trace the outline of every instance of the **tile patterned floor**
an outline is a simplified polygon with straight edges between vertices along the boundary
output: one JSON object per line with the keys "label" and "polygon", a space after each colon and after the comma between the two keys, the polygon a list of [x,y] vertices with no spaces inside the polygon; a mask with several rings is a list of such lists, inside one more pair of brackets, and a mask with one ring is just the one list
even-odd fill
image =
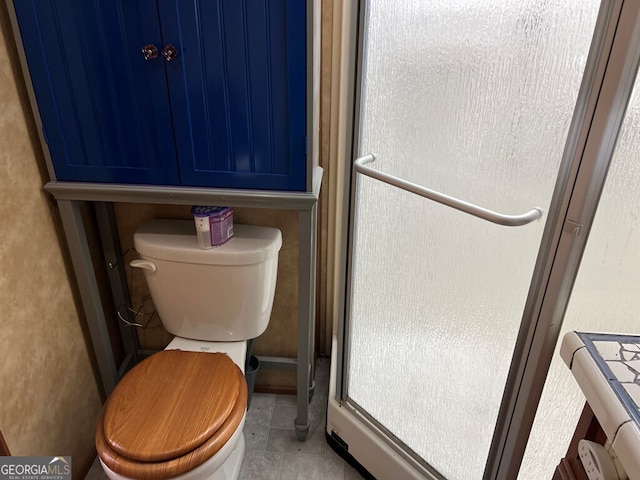
{"label": "tile patterned floor", "polygon": [[329,359],[319,359],[316,377],[316,390],[310,405],[310,431],[306,442],[299,442],[296,437],[293,422],[296,416],[295,396],[286,395],[254,394],[244,428],[247,450],[238,480],[360,480],[362,477],[326,444],[324,431],[326,416],[329,375]]}
{"label": "tile patterned floor", "polygon": [[[310,431],[306,442],[299,442],[296,437],[293,422],[296,416],[295,396],[254,393],[247,416],[244,431],[246,443],[246,452],[238,480],[362,480],[360,474],[335,453],[326,443],[324,431],[326,416],[329,374],[329,366],[328,359],[319,359],[316,380],[316,390],[310,405]],[[107,480],[97,460],[85,479],[90,480]]]}

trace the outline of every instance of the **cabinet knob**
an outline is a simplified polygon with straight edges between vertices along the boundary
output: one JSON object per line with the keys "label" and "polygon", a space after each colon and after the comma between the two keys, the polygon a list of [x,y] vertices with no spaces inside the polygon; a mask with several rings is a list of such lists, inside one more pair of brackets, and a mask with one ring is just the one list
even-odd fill
{"label": "cabinet knob", "polygon": [[171,62],[173,60],[178,56],[178,52],[177,48],[170,44],[168,44],[162,49],[162,54],[167,62]]}
{"label": "cabinet knob", "polygon": [[146,61],[158,58],[158,50],[156,46],[152,44],[147,44],[149,45],[144,45],[141,50]]}

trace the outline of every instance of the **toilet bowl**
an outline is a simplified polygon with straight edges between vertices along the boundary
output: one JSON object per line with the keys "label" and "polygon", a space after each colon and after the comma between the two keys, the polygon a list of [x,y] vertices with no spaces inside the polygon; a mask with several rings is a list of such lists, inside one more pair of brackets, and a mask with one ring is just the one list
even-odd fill
{"label": "toilet bowl", "polygon": [[[224,480],[237,479],[239,474],[245,450],[245,439],[240,428],[224,447],[219,452],[204,463],[194,469],[172,478],[176,480]],[[131,477],[127,477],[119,474],[113,471],[100,460],[101,465],[108,478],[115,480],[132,480]]]}
{"label": "toilet bowl", "polygon": [[152,297],[165,328],[176,336],[165,349],[143,360],[122,378],[106,401],[96,429],[96,449],[105,473],[113,480],[138,479],[236,480],[238,476],[245,448],[242,431],[247,409],[247,386],[244,376],[247,340],[261,334],[267,326],[272,306],[281,236],[279,230],[262,227],[236,227],[234,237],[221,247],[209,250],[199,249],[192,222],[164,220],[148,222],[137,231],[133,239],[141,260],[132,262],[133,266],[143,269]]}

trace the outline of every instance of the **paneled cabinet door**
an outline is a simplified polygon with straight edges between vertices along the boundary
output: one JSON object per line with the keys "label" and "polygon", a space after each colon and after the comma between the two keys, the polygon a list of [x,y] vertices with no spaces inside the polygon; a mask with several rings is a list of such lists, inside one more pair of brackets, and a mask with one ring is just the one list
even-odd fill
{"label": "paneled cabinet door", "polygon": [[111,0],[107,1],[67,0],[18,0],[14,4],[44,132],[58,180],[132,183],[178,184],[179,180],[163,56],[143,55],[142,48],[147,45],[147,51],[162,50],[158,13],[154,3],[142,0]]}
{"label": "paneled cabinet door", "polygon": [[305,190],[306,152],[306,0],[205,0],[196,1],[158,0],[164,43],[176,47],[176,57],[165,63],[169,83],[175,135],[182,183],[189,185],[290,190]]}
{"label": "paneled cabinet door", "polygon": [[306,0],[297,0],[45,0],[13,0],[47,142],[57,180],[121,183],[161,184],[259,189],[306,190]]}

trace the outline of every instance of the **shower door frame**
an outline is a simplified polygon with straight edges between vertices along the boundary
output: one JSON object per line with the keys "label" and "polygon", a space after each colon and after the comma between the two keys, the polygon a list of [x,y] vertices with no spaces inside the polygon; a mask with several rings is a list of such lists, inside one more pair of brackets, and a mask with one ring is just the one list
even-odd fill
{"label": "shower door frame", "polygon": [[[517,477],[561,327],[562,321],[585,247],[632,90],[640,60],[640,0],[602,0],[593,38],[555,186],[524,311],[484,473],[484,479],[513,479]],[[374,470],[387,461],[397,462],[409,477],[441,478],[437,471],[403,448],[395,438],[350,400],[347,393],[349,307],[355,200],[355,177],[353,162],[358,156],[358,142],[366,0],[342,3],[342,51],[340,89],[341,101],[347,104],[340,119],[343,136],[338,153],[344,178],[341,194],[348,207],[340,220],[343,233],[338,247],[340,268],[337,274],[338,291],[343,293],[337,300],[337,330],[334,335],[332,398],[329,403],[327,432],[347,444],[370,442],[369,448],[376,452],[370,456],[387,460],[370,460],[372,467],[356,457],[363,466]]]}

